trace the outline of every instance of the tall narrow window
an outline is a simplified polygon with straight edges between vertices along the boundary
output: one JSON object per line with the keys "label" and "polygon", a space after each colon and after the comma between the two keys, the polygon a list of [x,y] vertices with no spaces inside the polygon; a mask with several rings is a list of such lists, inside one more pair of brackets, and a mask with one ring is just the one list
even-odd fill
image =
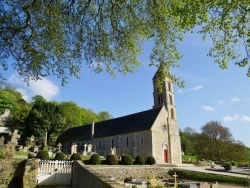
{"label": "tall narrow window", "polygon": [[159,104],[163,104],[163,95],[161,93],[161,101],[160,99],[161,103]]}
{"label": "tall narrow window", "polygon": [[173,108],[171,108],[171,118],[174,119],[175,119],[174,112]]}
{"label": "tall narrow window", "polygon": [[172,91],[171,87],[171,83],[169,81],[168,84],[169,91]]}
{"label": "tall narrow window", "polygon": [[101,149],[101,141],[99,141],[98,144],[98,149]]}
{"label": "tall narrow window", "polygon": [[160,104],[160,95],[158,95],[158,104]]}
{"label": "tall narrow window", "polygon": [[129,137],[127,135],[126,140],[126,146],[129,146]]}
{"label": "tall narrow window", "polygon": [[111,147],[114,148],[114,139],[112,139]]}
{"label": "tall narrow window", "polygon": [[172,95],[169,95],[170,103],[172,106],[173,104],[173,102]]}
{"label": "tall narrow window", "polygon": [[140,137],[140,145],[143,146],[144,144],[144,138],[142,137]]}

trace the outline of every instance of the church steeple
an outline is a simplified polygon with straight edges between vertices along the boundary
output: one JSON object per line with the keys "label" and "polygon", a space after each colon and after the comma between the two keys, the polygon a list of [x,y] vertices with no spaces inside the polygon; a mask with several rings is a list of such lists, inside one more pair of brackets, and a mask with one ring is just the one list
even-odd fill
{"label": "church steeple", "polygon": [[162,88],[160,91],[158,85],[159,81],[156,79],[162,79],[158,77],[162,75],[161,71],[164,71],[164,67],[160,66],[159,67],[153,78],[153,84],[154,90],[153,92],[154,104],[153,108],[157,108],[163,106],[164,104],[169,114],[169,116],[168,117],[172,119],[176,119],[176,108],[174,102],[174,98],[173,85],[171,79],[166,77],[165,78],[164,82],[162,84]]}

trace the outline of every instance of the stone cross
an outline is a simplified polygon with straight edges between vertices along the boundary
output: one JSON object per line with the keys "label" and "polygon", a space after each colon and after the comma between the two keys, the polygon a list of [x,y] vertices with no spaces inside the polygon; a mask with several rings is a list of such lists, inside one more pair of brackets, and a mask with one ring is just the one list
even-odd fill
{"label": "stone cross", "polygon": [[16,144],[18,139],[20,138],[20,135],[18,135],[18,130],[15,129],[13,133],[10,132],[9,134],[11,137],[11,143],[15,143]]}
{"label": "stone cross", "polygon": [[58,152],[61,152],[61,148],[62,144],[60,143],[56,146],[58,146]]}
{"label": "stone cross", "polygon": [[177,187],[177,178],[176,171],[174,175],[173,174],[174,180],[174,186]]}
{"label": "stone cross", "polygon": [[4,140],[6,139],[2,136],[0,139],[0,146],[4,145]]}

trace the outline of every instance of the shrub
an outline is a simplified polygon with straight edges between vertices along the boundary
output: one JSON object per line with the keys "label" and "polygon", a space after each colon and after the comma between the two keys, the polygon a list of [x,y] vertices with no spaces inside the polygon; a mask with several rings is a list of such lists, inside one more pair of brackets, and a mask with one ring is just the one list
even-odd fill
{"label": "shrub", "polygon": [[61,160],[59,161],[65,160],[65,155],[61,152],[58,153],[57,152],[54,159],[57,160]]}
{"label": "shrub", "polygon": [[82,158],[81,154],[77,153],[73,153],[70,158],[70,160],[82,160]]}
{"label": "shrub", "polygon": [[143,156],[142,155],[138,155],[135,159],[135,164],[144,165],[145,164],[145,160]]}
{"label": "shrub", "polygon": [[231,163],[225,163],[222,165],[225,169],[226,170],[231,170],[232,168],[232,167]]}
{"label": "shrub", "polygon": [[106,164],[111,165],[117,165],[118,163],[118,161],[116,155],[109,154],[108,156],[107,154],[106,160]]}
{"label": "shrub", "polygon": [[47,151],[49,151],[49,149],[47,145],[44,145],[42,149],[42,150]]}
{"label": "shrub", "polygon": [[90,158],[90,164],[95,165],[100,164],[100,158],[98,154],[92,154]]}
{"label": "shrub", "polygon": [[36,158],[38,158],[42,160],[49,160],[50,158],[48,152],[48,151],[41,150],[37,153]]}
{"label": "shrub", "polygon": [[173,169],[168,171],[169,175],[174,175],[174,173],[178,174],[178,177],[181,177],[185,179],[198,180],[200,181],[213,182],[217,181],[219,183],[228,183],[244,185],[248,185],[248,179],[244,177],[229,176],[225,175],[213,174],[202,172],[191,171],[179,169]]}
{"label": "shrub", "polygon": [[149,156],[147,159],[146,163],[150,165],[152,165],[156,163],[156,161],[154,157],[153,156]]}
{"label": "shrub", "polygon": [[124,165],[132,165],[133,164],[133,160],[131,156],[129,155],[122,155],[121,160],[121,164]]}

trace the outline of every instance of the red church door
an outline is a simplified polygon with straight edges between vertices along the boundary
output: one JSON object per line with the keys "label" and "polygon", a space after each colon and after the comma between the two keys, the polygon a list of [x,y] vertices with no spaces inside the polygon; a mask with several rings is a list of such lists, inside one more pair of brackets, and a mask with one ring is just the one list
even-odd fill
{"label": "red church door", "polygon": [[168,163],[168,152],[165,148],[164,151],[164,163]]}

